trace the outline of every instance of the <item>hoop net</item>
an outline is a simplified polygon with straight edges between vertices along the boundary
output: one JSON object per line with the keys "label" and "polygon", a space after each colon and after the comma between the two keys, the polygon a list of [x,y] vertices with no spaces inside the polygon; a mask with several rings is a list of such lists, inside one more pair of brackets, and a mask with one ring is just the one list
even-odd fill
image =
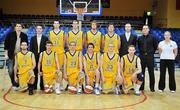
{"label": "hoop net", "polygon": [[86,9],[84,8],[75,8],[74,10],[77,14],[81,15],[86,12]]}

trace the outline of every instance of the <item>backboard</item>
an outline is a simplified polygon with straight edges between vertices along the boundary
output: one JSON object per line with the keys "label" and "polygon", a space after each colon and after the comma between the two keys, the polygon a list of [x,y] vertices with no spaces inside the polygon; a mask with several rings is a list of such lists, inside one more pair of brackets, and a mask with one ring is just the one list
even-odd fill
{"label": "backboard", "polygon": [[83,13],[84,16],[98,16],[102,14],[101,1],[102,0],[60,0],[59,11],[60,15],[65,16],[77,16],[78,13],[77,12],[76,8],[84,8]]}

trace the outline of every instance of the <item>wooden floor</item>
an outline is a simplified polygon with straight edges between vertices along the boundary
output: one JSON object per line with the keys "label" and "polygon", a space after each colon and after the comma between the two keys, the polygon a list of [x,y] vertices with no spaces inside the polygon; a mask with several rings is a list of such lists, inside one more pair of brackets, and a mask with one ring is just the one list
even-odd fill
{"label": "wooden floor", "polygon": [[50,94],[44,94],[40,91],[36,91],[35,95],[31,96],[28,96],[27,93],[19,93],[14,91],[10,89],[10,83],[8,75],[5,76],[6,82],[5,80],[5,84],[3,84],[2,77],[2,70],[0,70],[0,85],[1,83],[0,89],[2,90],[2,84],[4,85],[5,89],[6,90],[0,92],[0,110],[67,110],[71,109],[82,110],[90,109],[92,110],[96,109],[101,110],[105,110],[103,109],[109,110],[114,109],[119,110],[123,109],[124,110],[180,110],[180,78],[180,71],[176,71],[176,75],[177,91],[176,93],[171,93],[169,92],[168,83],[168,79],[166,89],[164,93],[158,93],[157,90],[157,86],[159,78],[159,71],[155,71],[156,77],[156,91],[157,92],[153,93],[149,91],[148,75],[146,75],[146,89],[145,93],[140,96],[136,96],[132,94],[130,95],[119,95],[121,96],[113,95],[101,95],[97,96],[92,94],[92,95],[85,94],[79,95],[71,95],[66,93],[60,94],[62,95]]}

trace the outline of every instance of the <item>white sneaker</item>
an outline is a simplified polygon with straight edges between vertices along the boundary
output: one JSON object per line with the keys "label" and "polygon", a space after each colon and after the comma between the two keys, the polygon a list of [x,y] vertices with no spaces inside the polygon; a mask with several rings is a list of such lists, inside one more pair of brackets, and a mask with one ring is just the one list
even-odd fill
{"label": "white sneaker", "polygon": [[138,96],[142,93],[138,90],[136,90],[135,93],[135,95],[139,95]]}
{"label": "white sneaker", "polygon": [[159,93],[163,93],[163,90],[158,90]]}
{"label": "white sneaker", "polygon": [[77,91],[77,94],[81,94],[82,92],[82,88],[80,86]]}
{"label": "white sneaker", "polygon": [[61,91],[57,88],[56,87],[55,91],[57,95],[61,94]]}
{"label": "white sneaker", "polygon": [[172,93],[175,93],[175,91],[173,90],[169,91]]}
{"label": "white sneaker", "polygon": [[98,94],[99,96],[100,92],[99,88],[95,88],[94,91],[97,96]]}
{"label": "white sneaker", "polygon": [[115,91],[117,95],[121,95],[121,92],[119,87],[117,87],[116,86]]}
{"label": "white sneaker", "polygon": [[13,86],[12,88],[14,91],[18,91],[19,89],[19,87]]}

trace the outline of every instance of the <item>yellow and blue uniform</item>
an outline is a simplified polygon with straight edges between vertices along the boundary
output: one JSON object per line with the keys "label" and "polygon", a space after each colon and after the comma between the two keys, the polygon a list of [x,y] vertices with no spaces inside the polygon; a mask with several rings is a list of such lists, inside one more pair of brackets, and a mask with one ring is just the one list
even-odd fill
{"label": "yellow and blue uniform", "polygon": [[43,77],[44,85],[53,85],[55,82],[57,76],[56,71],[57,69],[56,64],[55,53],[54,51],[50,51],[52,52],[48,54],[46,51],[43,51],[42,54],[42,69]]}
{"label": "yellow and blue uniform", "polygon": [[81,73],[80,75],[80,70],[79,65],[80,61],[79,63],[79,58],[80,52],[76,51],[72,54],[69,52],[67,52],[65,53],[66,57],[66,63],[67,67],[66,65],[67,70],[68,82],[70,86],[77,86],[78,83],[84,76],[83,77]]}
{"label": "yellow and blue uniform", "polygon": [[86,34],[88,42],[86,43],[93,43],[94,45],[94,52],[100,52],[101,41],[102,33],[98,31],[94,34],[92,31],[88,31]]}
{"label": "yellow and blue uniform", "polygon": [[107,53],[108,51],[108,46],[109,44],[113,44],[114,46],[114,51],[115,53],[119,53],[118,50],[118,35],[115,33],[111,36],[108,34],[105,35],[104,40],[105,43],[104,48],[104,52]]}
{"label": "yellow and blue uniform", "polygon": [[17,59],[18,69],[19,67],[18,71],[19,70],[18,74],[19,78],[20,90],[26,90],[28,87],[28,83],[32,77],[36,77],[34,75],[34,73],[30,72],[29,71],[33,69],[33,65],[32,56],[33,53],[32,52],[28,52],[24,54],[25,53],[19,52],[18,52],[16,57]]}
{"label": "yellow and blue uniform", "polygon": [[65,31],[61,30],[56,34],[53,30],[51,31],[50,32],[50,37],[49,35],[50,39],[50,40],[53,44],[53,46],[52,51],[56,52],[56,53],[58,57],[58,59],[60,66],[61,70],[63,68],[64,60],[64,51],[65,53],[64,46],[64,32]]}
{"label": "yellow and blue uniform", "polygon": [[132,74],[136,71],[137,67],[137,60],[138,58],[135,54],[132,60],[131,62],[128,56],[129,55],[124,55],[123,58],[123,64],[124,68],[123,66],[123,72],[124,80],[126,81],[127,85],[124,85],[124,91],[127,91],[133,88],[134,88],[133,82],[131,76],[132,78]]}
{"label": "yellow and blue uniform", "polygon": [[113,90],[115,86],[116,79],[117,77],[116,78],[118,71],[118,63],[120,59],[118,54],[114,54],[114,55],[111,59],[108,54],[109,53],[104,53],[103,58],[103,65],[102,63],[103,73],[105,81],[103,84],[103,92],[106,93],[113,92]]}
{"label": "yellow and blue uniform", "polygon": [[90,59],[90,57],[87,52],[84,56],[86,61],[86,65],[87,73],[86,74],[88,75],[91,87],[92,86],[94,86],[95,72],[95,71],[98,67],[98,57],[101,56],[97,53],[95,51]]}
{"label": "yellow and blue uniform", "polygon": [[78,33],[74,33],[73,31],[69,31],[71,32],[68,32],[68,43],[73,42],[77,43],[76,44],[76,51],[82,51],[83,47],[83,32],[81,31],[76,32]]}

